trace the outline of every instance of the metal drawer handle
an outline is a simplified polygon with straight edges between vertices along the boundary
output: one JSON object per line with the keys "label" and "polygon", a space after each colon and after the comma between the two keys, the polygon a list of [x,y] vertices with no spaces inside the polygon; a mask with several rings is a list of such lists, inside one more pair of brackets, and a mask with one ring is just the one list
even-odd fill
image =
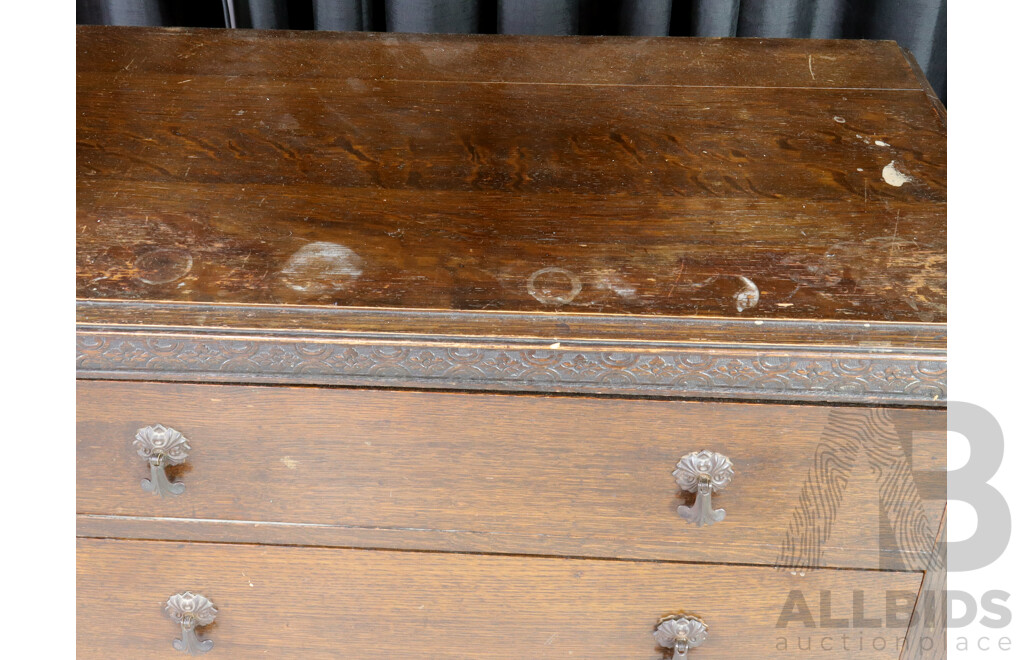
{"label": "metal drawer handle", "polygon": [[211,640],[199,640],[195,628],[208,625],[214,621],[217,611],[210,600],[201,595],[190,592],[184,592],[173,595],[167,600],[165,608],[169,616],[176,622],[180,624],[182,638],[173,640],[172,644],[175,649],[190,655],[197,655],[210,651],[215,643]]}
{"label": "metal drawer handle", "polygon": [[689,522],[694,523],[699,527],[722,521],[726,515],[725,509],[712,509],[711,495],[725,488],[731,481],[734,475],[733,467],[729,458],[719,453],[703,450],[685,455],[679,461],[672,475],[683,492],[696,492],[696,499],[692,507],[683,505],[677,508],[679,515]]}
{"label": "metal drawer handle", "polygon": [[138,429],[133,444],[139,456],[147,460],[150,468],[150,478],[141,480],[142,490],[162,496],[179,495],[185,491],[185,485],[180,482],[170,482],[165,472],[166,466],[180,464],[186,459],[191,448],[186,437],[172,428],[158,424]]}
{"label": "metal drawer handle", "polygon": [[701,646],[708,637],[708,629],[706,625],[700,618],[686,615],[668,617],[662,619],[654,633],[655,640],[661,647],[673,650],[673,660],[684,660],[687,656],[689,650]]}

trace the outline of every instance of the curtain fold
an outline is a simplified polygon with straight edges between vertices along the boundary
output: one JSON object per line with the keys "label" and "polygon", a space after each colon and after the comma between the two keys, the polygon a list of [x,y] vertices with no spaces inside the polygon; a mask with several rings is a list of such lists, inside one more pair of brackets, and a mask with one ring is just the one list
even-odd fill
{"label": "curtain fold", "polygon": [[642,36],[669,36],[670,32],[673,6],[672,0],[622,0],[619,12],[619,24],[622,29],[622,34]]}
{"label": "curtain fold", "polygon": [[337,30],[365,30],[450,33],[491,32],[538,35],[611,34],[662,36],[829,38],[893,39],[912,52],[941,99],[946,99],[946,0],[228,0],[187,3],[171,0],[76,0],[78,24],[213,26]]}
{"label": "curtain fold", "polygon": [[730,37],[737,36],[739,17],[741,4],[739,0],[704,0],[696,2],[692,10],[693,14],[693,32],[694,36],[715,37]]}
{"label": "curtain fold", "polygon": [[374,23],[373,1],[369,0],[313,0],[312,5],[314,24],[314,28],[318,30],[352,31],[374,30]]}
{"label": "curtain fold", "polygon": [[541,35],[571,35],[580,33],[580,0],[498,0],[498,12],[497,29],[499,33],[508,34]]}
{"label": "curtain fold", "polygon": [[399,32],[432,33],[473,33],[479,31],[479,3],[462,0],[389,0],[385,3],[387,31]]}
{"label": "curtain fold", "polygon": [[826,2],[814,2],[810,0],[745,0],[740,7],[737,36],[748,37],[782,38],[789,37],[804,38],[809,37],[811,15],[818,7],[832,3]]}
{"label": "curtain fold", "polygon": [[231,0],[234,7],[234,16],[237,23],[232,27],[262,29],[272,29],[289,27],[288,0]]}
{"label": "curtain fold", "polygon": [[86,24],[96,24],[142,26],[154,26],[167,25],[170,17],[164,4],[158,0],[141,0],[136,2],[103,0],[76,0],[77,23]]}

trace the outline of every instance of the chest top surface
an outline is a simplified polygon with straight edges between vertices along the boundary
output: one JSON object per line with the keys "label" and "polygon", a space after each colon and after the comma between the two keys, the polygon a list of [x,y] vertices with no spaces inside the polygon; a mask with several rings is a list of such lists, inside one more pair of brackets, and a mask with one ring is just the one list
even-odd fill
{"label": "chest top surface", "polygon": [[501,336],[509,339],[712,342],[944,352],[946,316],[945,113],[910,59],[892,42],[669,38],[458,36],[79,27],[77,73],[78,322],[83,326],[223,328],[261,332],[415,333],[449,337]]}

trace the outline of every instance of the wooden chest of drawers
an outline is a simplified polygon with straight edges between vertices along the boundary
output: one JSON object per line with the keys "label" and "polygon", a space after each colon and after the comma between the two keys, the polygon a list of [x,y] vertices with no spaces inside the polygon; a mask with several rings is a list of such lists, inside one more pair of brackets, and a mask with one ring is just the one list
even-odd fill
{"label": "wooden chest of drawers", "polygon": [[929,595],[944,578],[940,546],[945,506],[945,115],[914,64],[892,43],[389,35],[81,27],[78,32],[78,632],[80,657],[283,657],[568,658],[941,657],[943,635]]}

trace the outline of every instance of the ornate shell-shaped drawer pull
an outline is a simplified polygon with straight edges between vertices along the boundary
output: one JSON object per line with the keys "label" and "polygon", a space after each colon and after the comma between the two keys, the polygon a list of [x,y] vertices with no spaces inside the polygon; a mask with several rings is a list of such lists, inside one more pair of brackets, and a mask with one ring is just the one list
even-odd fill
{"label": "ornate shell-shaped drawer pull", "polygon": [[712,509],[711,495],[726,487],[732,480],[734,473],[731,461],[724,455],[706,450],[693,452],[682,457],[673,472],[676,481],[683,492],[696,492],[696,500],[692,506],[679,506],[677,510],[680,516],[699,527],[722,521],[726,515],[725,509]]}
{"label": "ornate shell-shaped drawer pull", "polygon": [[217,615],[217,611],[210,600],[202,595],[189,592],[183,592],[171,596],[166,602],[165,609],[169,616],[180,625],[181,633],[181,639],[174,639],[172,643],[174,648],[189,655],[197,655],[210,651],[215,643],[211,640],[199,640],[195,628],[211,624]]}
{"label": "ornate shell-shaped drawer pull", "polygon": [[180,495],[186,489],[182,482],[171,482],[166,475],[165,468],[170,465],[176,465],[185,461],[191,448],[187,439],[179,432],[172,428],[158,424],[138,429],[133,444],[139,456],[147,460],[150,468],[150,478],[141,480],[143,490],[162,496]]}
{"label": "ornate shell-shaped drawer pull", "polygon": [[673,651],[672,660],[681,660],[687,658],[689,650],[701,646],[708,637],[708,626],[698,617],[683,615],[663,618],[654,632],[655,641],[662,647]]}

